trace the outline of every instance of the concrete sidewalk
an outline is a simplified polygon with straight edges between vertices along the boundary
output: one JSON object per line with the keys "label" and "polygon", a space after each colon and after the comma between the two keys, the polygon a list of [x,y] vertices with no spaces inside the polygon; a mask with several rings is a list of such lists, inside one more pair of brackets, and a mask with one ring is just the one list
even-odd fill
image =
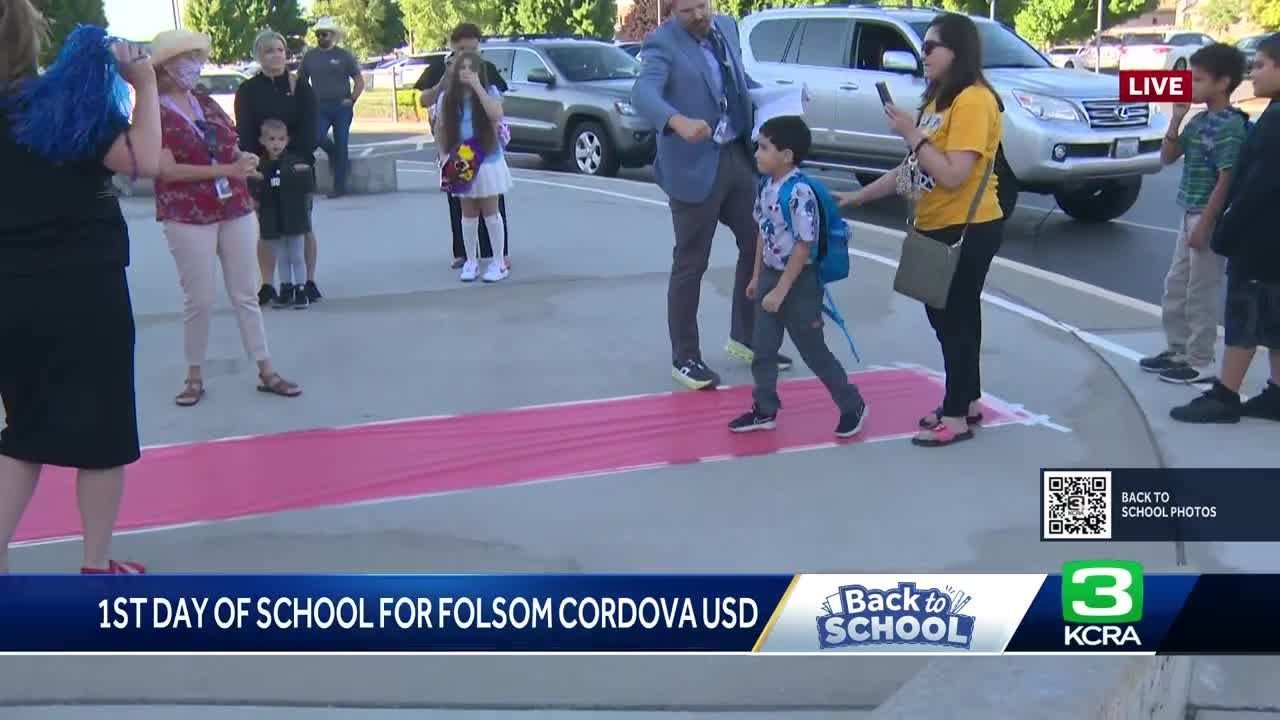
{"label": "concrete sidewalk", "polygon": [[[1254,422],[1212,429],[1174,425],[1166,414],[1197,391],[1160,383],[1138,371],[1135,358],[1160,348],[1159,322],[1145,308],[1005,262],[992,270],[984,325],[985,390],[1034,414],[1038,421],[983,430],[978,441],[933,452],[891,441],[416,498],[383,504],[311,509],[121,536],[115,552],[147,562],[154,572],[458,571],[813,572],[1057,572],[1066,559],[1112,556],[1143,561],[1149,572],[1255,570],[1275,566],[1273,551],[1215,544],[1039,544],[1039,469],[1051,466],[1259,466],[1274,465],[1273,427]],[[181,291],[148,199],[127,199],[135,252],[131,274],[138,324],[139,404],[145,444],[184,442],[671,391],[664,306],[670,259],[670,218],[658,189],[634,183],[517,170],[518,186],[509,196],[514,272],[499,286],[462,286],[451,269],[446,204],[425,173],[407,173],[400,186],[424,191],[316,201],[324,301],[306,312],[268,311],[268,334],[279,370],[306,388],[297,401],[261,396],[224,298],[214,324],[205,401],[191,410],[172,404],[182,378]],[[810,710],[853,717],[882,705],[923,668],[961,668],[979,659],[755,657],[607,658],[130,658],[0,658],[0,704],[170,703],[445,708],[451,718],[473,708],[755,711],[772,715]],[[859,368],[833,329],[830,343],[851,371],[899,364],[941,370],[937,346],[922,309],[890,289],[900,234],[857,225],[853,278],[833,288],[864,358]],[[733,385],[750,384],[749,369],[724,355],[734,251],[728,233],[718,239],[703,294],[701,320],[705,358]],[[78,544],[55,541],[14,551],[15,571],[54,571],[76,566]],[[1097,659],[995,658],[983,668],[1019,672],[1051,659],[1062,688],[1104,692],[1066,679],[1072,668],[1099,667]],[[1265,673],[1250,681],[1237,671],[1227,674],[1261,696],[1272,692]],[[953,699],[1005,691],[995,681],[988,687],[953,687]],[[1249,388],[1260,387],[1264,369],[1256,367]]]}

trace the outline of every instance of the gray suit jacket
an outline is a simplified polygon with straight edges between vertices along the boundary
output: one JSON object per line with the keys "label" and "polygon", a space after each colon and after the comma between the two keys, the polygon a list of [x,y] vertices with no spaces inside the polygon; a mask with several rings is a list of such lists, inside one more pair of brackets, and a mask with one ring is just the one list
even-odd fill
{"label": "gray suit jacket", "polygon": [[[669,18],[646,38],[641,52],[642,68],[633,88],[632,103],[636,110],[658,130],[655,176],[658,184],[669,197],[685,202],[696,203],[705,201],[711,193],[717,174],[721,147],[710,139],[694,144],[688,143],[668,127],[669,120],[676,114],[703,120],[714,130],[721,116],[719,98],[714,91],[712,71],[697,41],[675,18]],[[745,94],[748,88],[760,87],[744,71],[736,23],[729,16],[715,15],[712,22],[726,40],[726,50],[737,77],[737,87]],[[746,117],[732,117],[735,129],[745,136],[750,134],[755,122],[754,107],[748,94],[742,104]]]}

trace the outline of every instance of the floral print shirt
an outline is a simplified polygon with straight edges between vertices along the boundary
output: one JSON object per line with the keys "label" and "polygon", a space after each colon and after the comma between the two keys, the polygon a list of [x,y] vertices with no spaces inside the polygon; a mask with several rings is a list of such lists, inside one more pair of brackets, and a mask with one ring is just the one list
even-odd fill
{"label": "floral print shirt", "polygon": [[781,187],[799,171],[793,170],[779,180],[770,179],[766,181],[756,200],[754,216],[764,241],[763,260],[766,266],[779,271],[783,271],[798,242],[816,243],[820,236],[820,220],[817,198],[809,185],[802,181],[794,183],[790,196],[790,209],[791,223],[789,228],[781,208],[779,195]]}
{"label": "floral print shirt", "polygon": [[[202,93],[192,93],[204,118],[202,124],[209,128],[208,142],[203,132],[164,102],[160,106],[161,119],[162,147],[172,153],[178,164],[196,165],[233,164],[239,152],[239,139],[234,123],[211,97]],[[220,200],[214,181],[155,181],[155,201],[158,221],[197,225],[209,225],[233,220],[254,212],[253,200],[245,180],[228,178],[231,197]],[[186,113],[192,114],[194,110],[183,106],[181,101],[176,102]]]}

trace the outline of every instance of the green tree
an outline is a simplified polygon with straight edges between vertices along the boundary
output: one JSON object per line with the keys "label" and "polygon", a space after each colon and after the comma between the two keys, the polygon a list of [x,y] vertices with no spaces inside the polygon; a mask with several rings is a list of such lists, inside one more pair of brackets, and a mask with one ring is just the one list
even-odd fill
{"label": "green tree", "polygon": [[514,11],[507,0],[400,0],[404,24],[408,31],[415,49],[422,50],[433,50],[447,46],[449,36],[454,27],[463,22],[475,23],[486,34],[510,33],[519,30],[514,25]]}
{"label": "green tree", "polygon": [[209,34],[211,41],[211,60],[217,64],[245,60],[252,56],[254,38],[260,29],[271,28],[297,43],[307,27],[301,16],[297,0],[186,0],[185,21],[187,27]]}
{"label": "green tree", "polygon": [[1271,30],[1280,30],[1280,0],[1251,0],[1249,8],[1249,14],[1253,21],[1265,28]]}
{"label": "green tree", "polygon": [[313,19],[331,15],[347,32],[342,44],[359,56],[371,54],[381,55],[404,45],[406,38],[404,16],[400,4],[394,0],[314,0],[312,10]]}
{"label": "green tree", "polygon": [[43,65],[47,65],[56,57],[68,35],[80,24],[89,24],[104,28],[108,26],[103,0],[37,0],[35,5],[49,23],[49,43],[44,47],[40,61]]}
{"label": "green tree", "polygon": [[[1056,42],[1066,39],[1088,37],[1096,32],[1098,0],[1025,0],[1014,16],[1017,33],[1033,44],[1040,45]],[[1113,25],[1153,9],[1156,5],[1156,0],[1109,0],[1104,7],[1103,27]]]}
{"label": "green tree", "polygon": [[507,25],[514,25],[517,31],[527,33],[577,34],[589,37],[613,38],[617,5],[611,0],[518,0],[514,4],[514,22]]}
{"label": "green tree", "polygon": [[1209,0],[1200,15],[1200,19],[1208,30],[1221,32],[1241,21],[1246,15],[1249,9],[1247,0]]}

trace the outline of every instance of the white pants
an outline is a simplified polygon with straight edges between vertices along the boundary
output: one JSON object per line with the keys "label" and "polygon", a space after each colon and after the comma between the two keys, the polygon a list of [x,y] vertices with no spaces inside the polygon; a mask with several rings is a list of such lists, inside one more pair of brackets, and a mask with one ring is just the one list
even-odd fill
{"label": "white pants", "polygon": [[184,351],[188,366],[202,366],[206,360],[214,295],[215,257],[220,261],[226,290],[238,322],[245,351],[257,362],[269,359],[263,316],[258,303],[259,273],[257,254],[259,228],[255,214],[251,213],[240,218],[216,224],[194,225],[171,222],[164,222],[164,232],[176,264],[184,297]]}

